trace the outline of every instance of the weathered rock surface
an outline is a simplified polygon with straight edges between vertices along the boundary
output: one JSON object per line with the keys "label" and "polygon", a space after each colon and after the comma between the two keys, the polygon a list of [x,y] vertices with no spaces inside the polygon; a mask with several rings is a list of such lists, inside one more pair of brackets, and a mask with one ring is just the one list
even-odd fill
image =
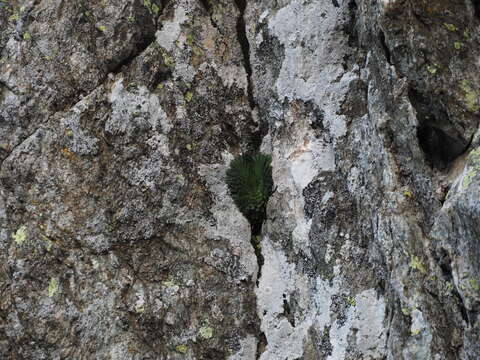
{"label": "weathered rock surface", "polygon": [[[339,0],[215,1],[207,0],[88,2],[2,0],[0,4],[0,302],[0,359],[305,359],[403,359],[480,359],[480,140],[479,121],[480,63],[480,6],[477,1]],[[257,133],[263,137],[261,150],[272,155],[276,190],[269,202],[261,242],[263,261],[260,277],[249,226],[228,195],[223,179],[228,163],[248,146]]]}

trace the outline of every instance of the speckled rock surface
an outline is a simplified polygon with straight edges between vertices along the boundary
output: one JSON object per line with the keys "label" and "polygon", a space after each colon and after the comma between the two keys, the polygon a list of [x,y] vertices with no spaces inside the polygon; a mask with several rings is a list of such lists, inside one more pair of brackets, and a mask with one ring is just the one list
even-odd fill
{"label": "speckled rock surface", "polygon": [[[0,359],[67,359],[394,360],[398,359],[467,360],[480,358],[480,141],[479,121],[480,63],[480,7],[476,1],[340,0],[214,0],[126,0],[117,2],[0,0],[0,305]],[[256,260],[248,222],[234,206],[223,180],[229,162],[247,148],[256,134],[262,135],[261,151],[271,154],[276,189],[269,202],[260,245],[264,263]]]}

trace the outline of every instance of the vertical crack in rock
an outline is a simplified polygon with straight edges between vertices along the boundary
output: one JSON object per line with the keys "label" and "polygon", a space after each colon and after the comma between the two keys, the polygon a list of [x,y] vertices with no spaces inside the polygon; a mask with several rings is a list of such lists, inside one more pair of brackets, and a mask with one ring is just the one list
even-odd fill
{"label": "vertical crack in rock", "polygon": [[247,37],[246,30],[246,26],[244,17],[246,8],[246,0],[235,0],[236,5],[240,13],[237,22],[237,36],[242,50],[243,56],[243,61],[244,65],[247,75],[247,93],[250,107],[253,109],[255,108],[255,102],[253,94],[253,88],[251,79],[252,73],[252,69],[250,61],[250,45]]}
{"label": "vertical crack in rock", "polygon": [[[262,276],[262,268],[265,262],[261,246],[261,240],[262,228],[266,218],[266,205],[273,189],[273,184],[271,164],[271,157],[267,155],[259,153],[259,145],[258,141],[262,137],[254,137],[248,144],[248,151],[232,161],[229,168],[226,173],[225,181],[228,187],[231,196],[238,209],[248,221],[250,225],[250,241],[253,248],[258,266],[255,286],[255,291],[259,288],[260,280]],[[266,337],[260,328],[255,330],[255,336],[257,344],[257,348],[256,359],[260,358],[266,347]],[[257,319],[262,323],[258,311],[257,307]]]}
{"label": "vertical crack in rock", "polygon": [[379,36],[379,40],[385,55],[388,64],[392,65],[391,58],[391,54],[389,49],[386,43],[385,35],[383,31],[380,31],[378,35]]}
{"label": "vertical crack in rock", "polygon": [[[436,262],[439,266],[441,270],[443,277],[446,282],[455,283],[453,273],[452,264],[452,260],[447,250],[441,247],[436,254],[434,258]],[[457,299],[457,305],[459,309],[461,315],[466,324],[470,323],[468,312],[462,297],[456,288],[453,288],[452,291],[453,296]]]}
{"label": "vertical crack in rock", "polygon": [[264,262],[264,258],[261,251],[260,242],[260,233],[257,235],[254,234],[252,229],[251,244],[254,249],[255,255],[257,260],[258,270],[256,282],[256,286],[258,286],[260,278],[262,273],[262,269]]}
{"label": "vertical crack in rock", "polygon": [[294,315],[292,311],[289,303],[286,298],[286,294],[283,294],[283,314],[287,320],[288,320],[292,327],[295,327],[295,320]]}
{"label": "vertical crack in rock", "polygon": [[208,12],[210,13],[211,7],[211,6],[208,0],[199,0],[202,5],[207,11]]}
{"label": "vertical crack in rock", "polygon": [[474,14],[476,18],[480,18],[480,0],[472,0],[472,4],[474,8]]}
{"label": "vertical crack in rock", "polygon": [[[257,261],[258,269],[257,275],[256,282],[255,286],[258,288],[262,274],[262,269],[265,261],[264,257],[262,253],[261,242],[261,238],[262,228],[266,218],[266,212],[264,218],[261,223],[257,224],[251,224],[251,243],[253,247]],[[265,334],[260,328],[260,332],[257,337],[257,348],[256,359],[258,360],[267,347],[268,342]],[[261,142],[261,136],[258,132],[260,139],[260,143],[257,145],[255,150],[259,149]],[[250,84],[250,76],[249,78],[249,86]],[[259,319],[261,321],[260,316]]]}
{"label": "vertical crack in rock", "polygon": [[263,331],[259,335],[258,342],[257,340],[257,345],[256,360],[260,359],[260,358],[262,354],[265,350],[267,345],[267,339]]}
{"label": "vertical crack in rock", "polygon": [[[247,76],[247,94],[250,107],[252,110],[256,106],[253,93],[252,76],[252,69],[250,61],[250,46],[246,32],[245,13],[247,4],[246,0],[235,0],[235,3],[239,12],[236,26],[238,42],[239,42],[243,56],[243,62]],[[262,267],[264,263],[264,259],[261,251],[259,238],[261,235],[261,231],[262,225],[252,226],[251,243],[254,249],[259,269],[257,279],[257,287],[261,276]],[[262,140],[262,135],[258,132],[253,134],[250,142],[251,148],[254,151],[260,148]],[[206,1],[201,0],[203,4]]]}
{"label": "vertical crack in rock", "polygon": [[348,4],[348,6],[350,17],[347,28],[347,32],[346,34],[348,38],[348,42],[349,46],[356,49],[359,47],[359,43],[357,27],[356,27],[358,7],[357,3],[355,0],[351,0]]}
{"label": "vertical crack in rock", "polygon": [[[256,104],[253,93],[252,72],[252,68],[250,60],[250,44],[247,35],[247,29],[245,19],[245,13],[247,4],[247,0],[234,0],[239,13],[236,26],[237,37],[243,56],[243,64],[246,72],[247,80],[247,96],[250,108],[252,110],[256,108]],[[258,287],[262,272],[262,268],[264,264],[264,259],[260,245],[262,223],[258,226],[251,226],[251,245],[253,246],[255,254],[257,260],[258,270],[256,282],[256,286]],[[249,142],[249,150],[255,152],[259,151],[265,131],[259,130],[253,133]],[[267,346],[267,339],[265,334],[261,329],[257,337],[257,344],[256,359],[260,359]],[[209,10],[209,3],[205,0],[200,0],[204,5],[207,10]],[[260,317],[257,318],[261,321]]]}
{"label": "vertical crack in rock", "polygon": [[[244,67],[247,75],[247,94],[250,107],[252,110],[256,106],[253,93],[252,76],[252,69],[250,61],[250,46],[246,32],[245,13],[247,4],[246,0],[235,0],[235,3],[239,12],[236,27],[238,41],[242,50]],[[252,226],[252,230],[251,243],[254,249],[257,260],[258,268],[257,282],[255,283],[258,285],[264,261],[260,246],[261,226]],[[262,135],[258,132],[252,134],[251,144],[250,144],[254,151],[260,148],[262,140]]]}

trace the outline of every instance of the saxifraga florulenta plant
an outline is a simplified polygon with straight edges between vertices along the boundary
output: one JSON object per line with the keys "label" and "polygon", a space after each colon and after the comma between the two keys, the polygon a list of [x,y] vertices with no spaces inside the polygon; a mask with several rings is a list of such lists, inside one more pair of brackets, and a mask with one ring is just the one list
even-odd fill
{"label": "saxifraga florulenta plant", "polygon": [[271,156],[260,153],[249,153],[251,152],[239,156],[232,161],[227,171],[225,180],[232,198],[237,207],[250,223],[252,228],[252,235],[260,235],[262,224],[266,217],[266,206],[269,198],[273,192],[273,186],[271,160]]}

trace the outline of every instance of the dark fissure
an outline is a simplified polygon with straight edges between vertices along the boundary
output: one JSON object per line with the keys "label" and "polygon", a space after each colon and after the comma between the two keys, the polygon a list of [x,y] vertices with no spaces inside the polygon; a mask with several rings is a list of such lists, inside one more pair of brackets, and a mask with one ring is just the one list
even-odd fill
{"label": "dark fissure", "polygon": [[471,139],[465,139],[462,135],[452,124],[448,114],[444,109],[442,105],[427,97],[415,89],[409,89],[409,99],[416,111],[419,124],[417,131],[417,137],[421,148],[427,161],[432,167],[442,171],[447,169],[453,160],[465,152],[469,145]]}
{"label": "dark fissure", "polygon": [[[257,288],[261,277],[264,260],[261,248],[262,237],[261,237],[263,224],[266,218],[266,210],[268,201],[273,192],[273,185],[271,161],[271,156],[263,154],[256,149],[258,142],[255,135],[249,144],[247,144],[250,150],[232,160],[226,172],[225,181],[228,187],[229,193],[238,209],[249,222],[251,231],[251,236],[250,240],[254,250],[258,266],[256,281]],[[257,349],[265,348],[266,344],[266,338],[264,334],[260,330],[257,336]],[[257,360],[263,351],[258,350],[257,355]]]}
{"label": "dark fissure", "polygon": [[238,18],[236,27],[238,40],[240,44],[243,56],[243,61],[247,76],[248,83],[247,84],[247,92],[249,104],[252,109],[255,107],[255,103],[253,93],[253,89],[251,79],[252,74],[252,70],[250,60],[250,47],[247,36],[246,31],[246,26],[244,17],[245,13],[246,5],[246,0],[235,0],[235,3],[240,13]]}
{"label": "dark fissure", "polygon": [[155,37],[154,33],[150,33],[138,44],[136,48],[131,51],[130,54],[116,64],[115,63],[107,64],[107,68],[106,72],[109,73],[117,74],[123,71],[127,67],[141,54],[155,41]]}
{"label": "dark fissure", "polygon": [[474,8],[474,14],[476,18],[480,18],[480,0],[472,0],[472,4]]}
{"label": "dark fissure", "polygon": [[211,7],[208,0],[201,0],[199,1],[203,4],[202,5],[207,11],[208,12],[210,13],[211,9]]}
{"label": "dark fissure", "polygon": [[[256,104],[253,93],[252,74],[252,67],[250,61],[250,46],[247,35],[247,29],[245,21],[245,13],[247,5],[247,0],[234,0],[239,13],[236,25],[237,38],[243,55],[243,64],[247,77],[247,97],[249,105],[252,110],[256,108]],[[257,208],[253,210],[245,212],[239,207],[240,210],[250,223],[251,231],[251,241],[257,261],[258,269],[256,284],[257,288],[261,277],[264,260],[261,247],[261,242],[262,226],[266,219],[266,204],[271,193],[270,187],[267,198],[261,209]],[[263,138],[266,132],[261,126],[251,135],[247,145],[247,154],[254,157],[259,152]],[[260,330],[257,336],[257,346],[256,359],[260,359],[268,344],[265,333]],[[270,158],[268,165],[269,170],[262,175],[268,174],[269,179],[263,179],[261,183],[263,184],[271,182],[271,171]],[[201,0],[203,4],[206,0]],[[209,5],[204,5],[207,9]]]}
{"label": "dark fissure", "polygon": [[238,209],[249,222],[251,231],[251,242],[257,259],[258,267],[257,285],[258,285],[264,260],[261,250],[261,237],[263,224],[266,219],[266,209],[269,198],[273,192],[273,186],[271,162],[271,156],[260,153],[256,148],[256,144],[249,143],[248,146],[250,150],[236,158],[231,162],[229,168],[226,173],[225,181],[228,187],[230,195]]}
{"label": "dark fissure", "polygon": [[391,54],[389,49],[386,43],[385,35],[383,31],[380,31],[378,35],[379,39],[387,61],[390,65],[392,64],[391,59]]}
{"label": "dark fissure", "polygon": [[263,222],[266,217],[266,213],[264,219],[262,219],[262,222],[256,223],[251,223],[251,243],[254,249],[255,254],[257,259],[258,269],[258,273],[256,282],[257,286],[258,286],[262,271],[262,267],[264,263],[264,258],[261,251],[261,233]]}

